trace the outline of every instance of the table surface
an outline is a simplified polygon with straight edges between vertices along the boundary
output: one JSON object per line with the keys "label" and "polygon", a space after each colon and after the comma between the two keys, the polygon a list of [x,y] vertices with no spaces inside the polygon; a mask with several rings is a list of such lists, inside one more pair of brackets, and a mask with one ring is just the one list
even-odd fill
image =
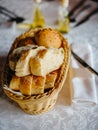
{"label": "table surface", "polygon": [[[72,104],[72,106],[67,106],[65,105],[65,101],[63,93],[63,91],[61,91],[58,98],[57,102],[54,108],[50,111],[43,114],[37,115],[29,115],[23,112],[15,103],[11,102],[10,103],[5,95],[0,96],[0,130],[52,130],[97,130],[98,128],[98,105],[88,107],[87,105]],[[93,52],[94,64],[93,68],[97,71],[98,71],[98,14],[97,14],[93,16],[88,21],[81,25],[75,28],[72,28],[70,32],[67,34],[63,34],[65,38],[66,37],[67,37],[70,43],[75,43],[84,44],[88,43],[91,45]],[[0,75],[2,72],[3,66],[5,62],[8,52],[14,39],[24,31],[24,30],[17,29],[13,23],[13,26],[12,26],[8,28],[0,28]],[[0,0],[0,5],[4,6],[21,16],[24,16],[26,20],[32,21],[33,4],[32,0],[18,0],[20,1],[14,0]],[[58,3],[57,5],[57,0],[54,5],[54,2],[45,3],[44,7],[45,12],[45,17],[47,24],[51,25],[54,24],[57,19],[57,9]],[[3,16],[0,16],[0,22],[5,19]],[[96,75],[96,86],[98,86],[98,78]],[[71,0],[71,6],[74,2],[74,0]],[[98,87],[97,89],[97,94],[98,92]],[[78,0],[76,0],[77,3]],[[51,6],[48,5],[50,4]]]}

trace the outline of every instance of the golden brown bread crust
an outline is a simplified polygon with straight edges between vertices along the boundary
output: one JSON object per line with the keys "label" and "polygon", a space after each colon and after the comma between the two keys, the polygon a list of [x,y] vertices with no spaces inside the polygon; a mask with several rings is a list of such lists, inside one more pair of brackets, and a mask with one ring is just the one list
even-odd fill
{"label": "golden brown bread crust", "polygon": [[33,76],[32,87],[32,95],[35,94],[33,95],[37,94],[41,94],[44,93],[44,89],[45,81],[45,77],[37,76]]}
{"label": "golden brown bread crust", "polygon": [[58,73],[59,72],[55,71],[51,73],[50,72],[47,76],[46,74],[45,88],[46,89],[53,88],[56,80],[57,78]]}
{"label": "golden brown bread crust", "polygon": [[13,76],[10,82],[9,88],[13,90],[19,91],[20,79],[20,78],[14,75]]}
{"label": "golden brown bread crust", "polygon": [[59,48],[61,46],[62,42],[61,38],[58,32],[53,29],[42,29],[44,30],[39,30],[39,31],[35,33],[35,40],[37,44],[41,46],[50,47]]}
{"label": "golden brown bread crust", "polygon": [[24,95],[30,95],[28,96],[33,95],[45,93],[44,92],[45,89],[49,89],[54,87],[55,81],[56,81],[58,72],[56,71],[55,71],[51,73],[46,76],[42,77],[43,76],[36,76],[30,75],[22,77],[18,77],[15,75],[13,75],[11,80],[10,82],[10,86],[9,84],[10,89],[17,91],[19,91]]}
{"label": "golden brown bread crust", "polygon": [[19,43],[17,47],[25,46],[30,45],[34,45],[35,44],[32,38],[30,37],[26,37],[28,38],[25,38],[19,41]]}
{"label": "golden brown bread crust", "polygon": [[29,95],[29,96],[33,95],[40,94],[44,93],[44,89],[45,83],[46,78],[45,77],[37,76],[30,75],[22,77],[18,77],[14,75],[13,74],[11,81],[10,82],[10,86],[9,84],[10,89],[17,91],[19,91],[24,95]]}
{"label": "golden brown bread crust", "polygon": [[20,83],[19,88],[20,92],[24,95],[31,95],[32,87],[32,82],[33,76],[32,76],[28,75],[30,76],[25,76],[20,78]]}

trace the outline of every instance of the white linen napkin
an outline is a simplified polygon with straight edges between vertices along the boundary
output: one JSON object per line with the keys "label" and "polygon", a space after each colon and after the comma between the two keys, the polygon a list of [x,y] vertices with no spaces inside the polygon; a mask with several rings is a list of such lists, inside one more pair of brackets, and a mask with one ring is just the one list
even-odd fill
{"label": "white linen napkin", "polygon": [[[74,93],[73,97],[72,102],[77,103],[92,104],[96,104],[98,103],[97,98],[96,88],[95,79],[95,75],[88,70],[84,67],[72,56],[71,63],[72,69],[70,77],[71,82],[70,85],[72,85],[73,89],[74,89]],[[74,52],[78,55],[91,66],[93,67],[93,56],[91,46],[88,44],[72,44],[71,47]]]}

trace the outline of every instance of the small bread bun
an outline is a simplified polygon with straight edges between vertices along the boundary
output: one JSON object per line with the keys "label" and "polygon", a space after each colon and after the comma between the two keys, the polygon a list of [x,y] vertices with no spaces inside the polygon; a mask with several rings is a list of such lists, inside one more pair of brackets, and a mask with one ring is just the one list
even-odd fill
{"label": "small bread bun", "polygon": [[37,44],[41,46],[50,47],[59,48],[60,47],[62,42],[61,38],[59,34],[56,30],[52,29],[48,28],[50,29],[45,29],[38,31],[35,35],[35,40]]}
{"label": "small bread bun", "polygon": [[35,44],[32,38],[31,37],[27,37],[24,39],[20,40],[18,46],[17,47],[25,46],[30,45],[34,45]]}

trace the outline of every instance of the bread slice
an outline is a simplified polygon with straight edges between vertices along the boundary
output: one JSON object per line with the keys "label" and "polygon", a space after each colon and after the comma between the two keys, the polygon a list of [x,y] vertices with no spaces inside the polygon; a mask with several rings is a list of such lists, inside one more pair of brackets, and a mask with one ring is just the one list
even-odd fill
{"label": "bread slice", "polygon": [[32,83],[33,79],[32,81],[33,77],[34,76],[28,75],[30,76],[25,76],[20,78],[20,83],[19,88],[20,92],[24,95],[31,95],[32,87]]}
{"label": "bread slice", "polygon": [[53,73],[48,73],[50,74],[46,75],[45,88],[46,89],[53,88],[56,80],[57,78],[57,72],[51,72]]}
{"label": "bread slice", "polygon": [[53,88],[56,80],[57,78],[57,74],[59,73],[55,72],[51,72],[53,73],[48,73],[50,74],[46,75],[45,87],[43,88],[48,89]]}
{"label": "bread slice", "polygon": [[28,95],[29,96],[33,95],[40,94],[44,93],[44,89],[45,83],[46,78],[45,77],[37,76],[30,75],[22,77],[18,77],[14,75],[13,76],[10,82],[9,88],[16,91],[20,91],[23,95]]}
{"label": "bread slice", "polygon": [[35,45],[29,45],[25,46],[19,47],[13,50],[13,51],[9,56],[9,65],[12,71],[13,70],[14,71],[15,70],[16,64],[19,59],[24,52],[28,50],[37,48],[39,46]]}
{"label": "bread slice", "polygon": [[16,67],[15,72],[16,76],[22,77],[30,74],[29,64],[29,60],[32,54],[32,50],[29,50],[24,53],[22,55],[16,64]]}
{"label": "bread slice", "polygon": [[45,79],[45,77],[37,76],[33,76],[32,87],[32,92],[30,93],[35,94],[40,94],[44,93]]}
{"label": "bread slice", "polygon": [[45,47],[41,46],[40,47],[36,47],[38,48],[28,50],[23,53],[16,64],[15,72],[16,76],[20,77],[25,76],[31,74],[30,67],[29,66],[29,62],[31,57],[35,57],[39,51],[45,49]]}
{"label": "bread slice", "polygon": [[9,88],[13,90],[19,91],[20,79],[20,78],[14,75],[13,76],[10,82]]}
{"label": "bread slice", "polygon": [[30,66],[32,74],[38,76],[45,76],[51,72],[55,70],[59,69],[63,62],[64,58],[64,52],[63,48],[58,48],[60,49],[54,48],[48,48],[48,49],[40,51],[39,52],[35,58],[31,58],[30,61]]}

